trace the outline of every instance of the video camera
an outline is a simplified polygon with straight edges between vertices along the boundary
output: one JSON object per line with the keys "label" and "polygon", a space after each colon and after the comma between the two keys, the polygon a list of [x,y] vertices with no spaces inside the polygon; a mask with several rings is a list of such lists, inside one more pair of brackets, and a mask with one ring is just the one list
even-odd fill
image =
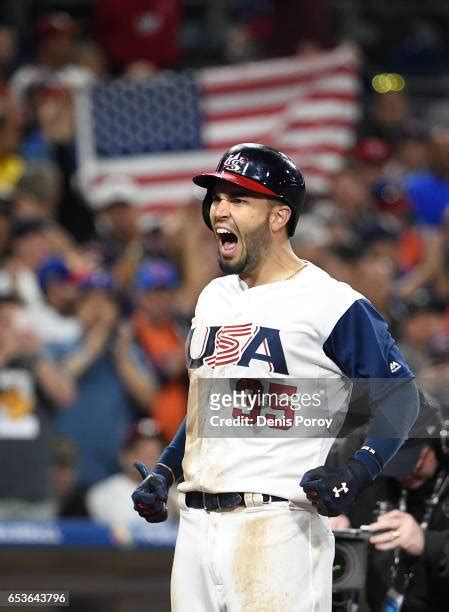
{"label": "video camera", "polygon": [[333,566],[333,593],[339,593],[345,591],[362,591],[365,587],[367,564],[368,541],[371,535],[370,533],[359,529],[342,529],[333,531],[335,538],[335,554]]}

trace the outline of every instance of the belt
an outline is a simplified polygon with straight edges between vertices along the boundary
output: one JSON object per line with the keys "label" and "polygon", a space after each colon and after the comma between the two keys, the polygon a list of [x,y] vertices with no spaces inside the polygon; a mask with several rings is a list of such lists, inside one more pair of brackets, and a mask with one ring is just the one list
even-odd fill
{"label": "belt", "polygon": [[[208,511],[223,510],[229,510],[241,506],[247,506],[252,507],[275,502],[280,502],[289,501],[284,498],[265,494],[250,494],[231,492],[213,494],[204,492],[195,491],[186,493],[185,498],[185,503],[187,507],[198,509],[204,509]],[[248,504],[250,495],[251,502]],[[254,500],[255,496],[258,499]]]}

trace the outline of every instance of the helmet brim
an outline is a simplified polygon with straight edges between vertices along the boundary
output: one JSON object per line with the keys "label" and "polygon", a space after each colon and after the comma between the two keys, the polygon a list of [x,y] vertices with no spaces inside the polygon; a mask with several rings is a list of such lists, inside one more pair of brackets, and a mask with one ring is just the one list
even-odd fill
{"label": "helmet brim", "polygon": [[244,176],[227,171],[220,171],[222,172],[204,173],[200,174],[193,177],[192,180],[195,184],[208,190],[212,188],[218,180],[224,180],[240,186],[248,190],[269,196],[279,198],[280,196],[268,188],[258,182]]}

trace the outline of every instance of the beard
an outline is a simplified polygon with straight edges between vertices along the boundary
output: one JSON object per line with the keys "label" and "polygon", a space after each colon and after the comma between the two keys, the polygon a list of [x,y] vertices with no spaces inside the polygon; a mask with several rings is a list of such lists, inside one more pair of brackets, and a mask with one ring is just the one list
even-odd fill
{"label": "beard", "polygon": [[234,263],[229,263],[222,259],[220,255],[218,261],[221,270],[226,274],[239,274],[251,272],[261,262],[268,251],[271,243],[271,236],[267,217],[258,227],[241,238],[243,247],[240,259]]}

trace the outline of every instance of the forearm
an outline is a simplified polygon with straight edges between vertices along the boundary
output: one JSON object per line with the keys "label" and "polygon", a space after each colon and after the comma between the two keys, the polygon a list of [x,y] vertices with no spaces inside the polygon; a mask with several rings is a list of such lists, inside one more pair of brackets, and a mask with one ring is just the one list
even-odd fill
{"label": "forearm", "polygon": [[143,252],[142,246],[138,241],[129,245],[123,255],[115,265],[112,272],[112,275],[119,288],[125,289],[133,279],[142,256]]}
{"label": "forearm", "polygon": [[376,404],[373,415],[368,426],[367,436],[360,450],[355,453],[355,457],[363,462],[373,479],[379,474],[382,468],[395,454],[401,446],[418,415],[419,409],[419,397],[417,388],[414,380],[409,380],[393,389],[388,395]]}
{"label": "forearm", "polygon": [[40,386],[46,395],[56,404],[60,406],[66,406],[72,403],[75,398],[75,388],[71,379],[62,373],[50,362],[41,358],[37,358],[35,365],[34,370]]}
{"label": "forearm", "polygon": [[173,480],[176,481],[182,476],[182,463],[185,451],[186,433],[186,419],[184,419],[177,432],[171,442],[164,450],[158,460],[157,464],[165,466],[168,468],[172,475]]}
{"label": "forearm", "polygon": [[131,356],[124,354],[116,355],[116,366],[128,392],[141,408],[148,409],[154,394],[155,388],[152,380],[147,372],[144,373],[133,361]]}
{"label": "forearm", "polygon": [[65,357],[62,361],[63,368],[75,379],[80,378],[92,364],[105,347],[110,334],[110,329],[106,328],[94,328],[89,332],[81,346]]}
{"label": "forearm", "polygon": [[75,379],[81,377],[91,364],[93,361],[94,357],[87,347],[83,346],[62,360],[62,364],[65,371],[69,374]]}

